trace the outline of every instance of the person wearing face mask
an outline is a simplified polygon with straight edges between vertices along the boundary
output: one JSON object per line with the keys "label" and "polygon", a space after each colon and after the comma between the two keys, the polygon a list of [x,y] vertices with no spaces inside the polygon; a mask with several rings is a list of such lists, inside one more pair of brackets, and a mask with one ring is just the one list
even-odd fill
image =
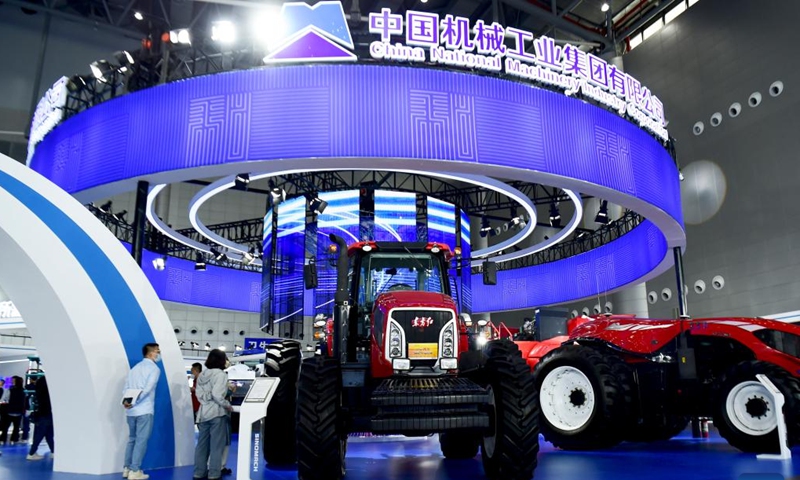
{"label": "person wearing face mask", "polygon": [[[150,477],[141,470],[141,464],[146,452],[148,440],[151,434],[153,425],[156,388],[161,372],[158,364],[161,360],[159,344],[149,343],[142,347],[143,359],[131,369],[128,375],[123,392],[123,406],[126,410],[127,420],[129,428],[129,437],[124,462],[123,477],[132,480],[142,480]],[[132,392],[136,392],[135,397],[127,397]]]}

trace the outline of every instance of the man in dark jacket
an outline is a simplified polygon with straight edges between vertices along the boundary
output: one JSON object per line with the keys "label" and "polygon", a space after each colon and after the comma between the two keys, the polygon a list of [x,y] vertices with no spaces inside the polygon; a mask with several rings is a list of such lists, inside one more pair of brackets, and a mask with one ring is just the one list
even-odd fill
{"label": "man in dark jacket", "polygon": [[43,376],[37,380],[35,387],[35,393],[37,405],[34,415],[34,421],[35,425],[34,432],[34,438],[28,455],[26,460],[40,460],[45,458],[37,453],[37,451],[42,439],[45,439],[51,451],[51,458],[54,453],[54,435],[52,414],[52,410],[46,378]]}
{"label": "man in dark jacket", "polygon": [[25,406],[25,395],[23,387],[23,379],[18,376],[14,376],[8,394],[8,402],[5,406],[5,414],[0,422],[0,444],[6,443],[8,427],[13,425],[13,432],[10,438],[10,444],[19,443],[20,425]]}

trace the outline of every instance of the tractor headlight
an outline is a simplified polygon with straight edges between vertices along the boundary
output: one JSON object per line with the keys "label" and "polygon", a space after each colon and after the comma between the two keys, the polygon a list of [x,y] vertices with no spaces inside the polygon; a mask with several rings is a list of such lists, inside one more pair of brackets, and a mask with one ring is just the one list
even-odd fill
{"label": "tractor headlight", "polygon": [[402,355],[401,342],[401,331],[398,326],[392,323],[390,326],[390,357],[399,357]]}
{"label": "tractor headlight", "polygon": [[454,325],[450,322],[445,328],[442,333],[442,357],[445,358],[445,357],[450,358],[455,356],[454,353],[455,348],[454,343],[454,338],[455,334]]}

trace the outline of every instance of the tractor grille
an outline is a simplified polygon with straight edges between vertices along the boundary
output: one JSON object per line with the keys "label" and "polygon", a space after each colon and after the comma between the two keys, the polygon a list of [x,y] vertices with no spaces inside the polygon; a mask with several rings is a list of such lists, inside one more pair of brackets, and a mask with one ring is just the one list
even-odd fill
{"label": "tractor grille", "polygon": [[[434,311],[421,309],[419,310],[392,310],[391,317],[403,328],[407,343],[438,343],[439,339],[439,334],[446,323],[453,319],[453,313],[449,311]],[[433,320],[432,325],[424,327],[413,327],[414,319],[429,318]]]}

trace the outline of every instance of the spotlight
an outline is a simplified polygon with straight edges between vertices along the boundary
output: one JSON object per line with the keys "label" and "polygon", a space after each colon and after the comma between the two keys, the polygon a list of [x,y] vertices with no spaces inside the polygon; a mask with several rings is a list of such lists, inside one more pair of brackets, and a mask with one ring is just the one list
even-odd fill
{"label": "spotlight", "polygon": [[191,344],[192,349],[199,349],[200,345],[199,343],[192,341]]}
{"label": "spotlight", "polygon": [[67,83],[67,87],[70,92],[74,93],[78,91],[82,88],[87,86],[86,79],[82,76],[76,75],[72,77]]}
{"label": "spotlight", "polygon": [[126,67],[134,64],[136,62],[130,52],[122,50],[124,51],[119,51],[114,54],[116,60],[121,67]]}
{"label": "spotlight", "polygon": [[595,218],[595,222],[601,224],[609,224],[608,211],[608,202],[604,199],[601,204],[598,212]]}
{"label": "spotlight", "polygon": [[234,347],[235,351],[239,351],[243,350],[243,347],[239,345],[234,345]]}
{"label": "spotlight", "polygon": [[682,171],[679,170],[679,179],[681,182],[685,180],[685,178],[682,172]]}
{"label": "spotlight", "polygon": [[162,256],[160,256],[156,258],[152,261],[152,263],[154,267],[157,271],[162,271],[165,269],[166,259],[166,255]]}
{"label": "spotlight", "polygon": [[256,257],[255,250],[253,247],[249,247],[251,248],[247,252],[242,254],[242,257],[244,261],[247,265],[252,265],[254,262]]}
{"label": "spotlight", "polygon": [[124,222],[125,222],[125,217],[127,214],[128,213],[127,210],[123,210],[115,214],[113,214],[113,217],[119,221]]}
{"label": "spotlight", "polygon": [[551,202],[550,206],[550,210],[549,217],[551,227],[557,228],[561,227],[561,216],[558,208],[555,202]]}
{"label": "spotlight", "polygon": [[137,11],[135,12],[134,13],[134,18],[137,20],[142,21],[144,18],[143,14],[141,12]]}
{"label": "spotlight", "polygon": [[211,349],[211,347],[210,343],[207,342],[204,347],[206,351]]}
{"label": "spotlight", "polygon": [[212,24],[211,40],[226,44],[233,43],[236,39],[236,27],[231,21],[217,21]]}
{"label": "spotlight", "polygon": [[176,30],[171,30],[169,33],[169,39],[171,43],[176,44],[191,44],[191,40],[190,35],[188,29],[180,29]]}
{"label": "spotlight", "polygon": [[195,270],[198,271],[205,271],[206,269],[206,263],[203,254],[199,253],[196,256]]}
{"label": "spotlight", "polygon": [[327,206],[328,206],[328,202],[323,200],[318,197],[316,197],[309,201],[309,210],[313,213],[317,215],[323,213]]}
{"label": "spotlight", "polygon": [[490,224],[489,220],[487,217],[483,216],[481,222],[480,236],[485,238],[487,235],[491,236],[492,228]]}
{"label": "spotlight", "polygon": [[185,341],[179,341],[178,344],[179,347],[183,347],[185,345]]}
{"label": "spotlight", "polygon": [[276,186],[271,179],[268,184],[270,189],[270,193],[273,204],[277,204],[286,200],[286,193],[284,189]]}
{"label": "spotlight", "polygon": [[100,206],[100,210],[105,212],[107,213],[111,213],[112,207],[112,201],[110,200]]}
{"label": "spotlight", "polygon": [[226,346],[224,345],[220,345],[218,348],[219,350],[224,351],[226,350]]}
{"label": "spotlight", "polygon": [[108,61],[104,60],[100,60],[91,63],[90,66],[92,73],[97,80],[103,82],[107,82],[106,75],[110,74],[114,69]]}
{"label": "spotlight", "polygon": [[238,188],[246,189],[248,185],[250,182],[250,178],[248,173],[242,173],[244,174],[240,174],[236,175],[235,180],[235,186]]}
{"label": "spotlight", "polygon": [[608,3],[603,3],[601,7],[601,11],[605,13],[606,12],[610,9],[610,7]]}
{"label": "spotlight", "polygon": [[213,257],[216,262],[223,262],[227,260],[227,255],[223,252],[213,247],[211,249],[211,253]]}

